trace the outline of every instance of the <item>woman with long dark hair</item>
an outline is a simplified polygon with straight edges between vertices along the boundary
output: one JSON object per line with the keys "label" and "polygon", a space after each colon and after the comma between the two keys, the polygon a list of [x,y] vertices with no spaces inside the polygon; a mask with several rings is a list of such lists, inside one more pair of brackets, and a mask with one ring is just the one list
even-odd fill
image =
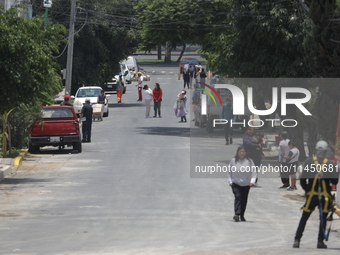
{"label": "woman with long dark hair", "polygon": [[235,214],[233,218],[236,222],[240,221],[245,221],[244,214],[246,209],[249,191],[250,187],[254,187],[257,175],[257,170],[252,159],[251,159],[246,155],[246,151],[244,147],[240,146],[237,150],[235,157],[231,159],[229,165],[227,175],[228,173],[228,178],[229,184],[235,197],[234,204],[234,208]]}
{"label": "woman with long dark hair", "polygon": [[157,111],[158,113],[159,118],[161,118],[161,109],[162,93],[162,89],[160,87],[159,83],[155,83],[155,88],[153,90],[154,108],[154,116],[152,117],[156,118],[157,116]]}

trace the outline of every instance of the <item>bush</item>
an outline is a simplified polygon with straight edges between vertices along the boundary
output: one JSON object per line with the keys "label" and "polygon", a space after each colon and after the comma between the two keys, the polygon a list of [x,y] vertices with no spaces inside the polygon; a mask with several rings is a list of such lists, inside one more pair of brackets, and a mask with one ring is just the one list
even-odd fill
{"label": "bush", "polygon": [[[15,158],[20,155],[20,151],[21,153],[20,149],[12,148],[10,153],[8,150],[7,154],[7,158]],[[2,150],[0,153],[0,158],[1,158],[3,157]]]}
{"label": "bush", "polygon": [[[9,116],[8,121],[10,128],[10,132],[11,142],[9,146],[13,148],[11,154],[18,149],[20,154],[20,149],[27,148],[29,141],[29,134],[31,125],[36,121],[39,116],[37,112],[36,108],[29,109],[25,108],[21,108],[12,112]],[[0,116],[0,146],[1,144],[0,150],[2,149],[3,137],[3,133],[2,116]]]}

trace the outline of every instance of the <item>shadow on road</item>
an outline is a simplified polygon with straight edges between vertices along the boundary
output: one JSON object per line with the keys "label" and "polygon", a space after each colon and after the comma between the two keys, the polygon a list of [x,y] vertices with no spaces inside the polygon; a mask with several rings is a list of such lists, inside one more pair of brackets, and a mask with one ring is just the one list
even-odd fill
{"label": "shadow on road", "polygon": [[56,154],[60,155],[65,154],[78,154],[78,151],[71,149],[65,148],[67,149],[62,149],[58,150],[60,149],[45,148],[41,148],[39,152],[33,153],[34,154]]}
{"label": "shadow on road", "polygon": [[15,178],[4,178],[0,183],[3,184],[14,185],[18,184],[33,183],[43,183],[52,181],[49,179],[43,179],[25,178],[17,178],[13,177]]}
{"label": "shadow on road", "polygon": [[143,103],[109,103],[109,108],[121,108],[136,107],[145,107],[144,101]]}
{"label": "shadow on road", "polygon": [[173,136],[184,137],[190,137],[190,128],[178,127],[140,127],[136,129],[142,134],[149,135]]}

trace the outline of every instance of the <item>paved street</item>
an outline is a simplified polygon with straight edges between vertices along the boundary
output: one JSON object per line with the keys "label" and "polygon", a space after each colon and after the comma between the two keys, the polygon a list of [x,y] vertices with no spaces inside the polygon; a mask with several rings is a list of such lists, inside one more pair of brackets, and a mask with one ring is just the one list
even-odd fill
{"label": "paved street", "polygon": [[[259,179],[260,188],[251,188],[246,215],[247,222],[234,222],[232,218],[234,198],[225,178],[192,178],[190,171],[193,164],[201,164],[200,159],[208,157],[215,164],[226,164],[234,155],[242,139],[241,132],[236,132],[233,145],[226,146],[220,129],[211,135],[193,125],[192,116],[187,117],[189,123],[179,123],[173,111],[176,95],[182,90],[183,82],[177,80],[177,67],[144,65],[144,69],[151,74],[151,81],[145,83],[153,86],[157,81],[163,90],[162,118],[145,119],[145,103],[137,101],[137,90],[134,82],[128,87],[121,104],[117,104],[116,93],[110,96],[110,115],[102,121],[94,121],[92,128],[92,143],[83,143],[83,152],[79,154],[67,149],[62,151],[43,149],[41,153],[28,156],[15,174],[0,183],[0,235],[1,255],[17,254],[40,255],[144,254],[191,254],[229,254],[340,254],[340,233],[332,231],[328,244],[329,250],[316,250],[318,226],[318,211],[314,212],[309,220],[299,249],[291,249],[300,216],[303,199],[298,191],[290,192],[278,188],[281,184],[278,175],[273,174]],[[340,231],[340,223],[337,217],[331,228]],[[275,158],[264,158],[264,164],[276,164]]]}

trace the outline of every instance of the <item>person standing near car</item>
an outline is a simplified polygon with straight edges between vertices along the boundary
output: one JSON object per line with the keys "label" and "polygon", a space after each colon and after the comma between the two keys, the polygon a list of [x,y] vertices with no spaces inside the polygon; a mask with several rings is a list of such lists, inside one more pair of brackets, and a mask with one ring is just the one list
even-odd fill
{"label": "person standing near car", "polygon": [[105,96],[105,91],[103,90],[101,90],[101,94],[99,96],[98,94],[97,103],[102,104],[106,104],[104,105],[108,104],[108,99],[106,95]]}
{"label": "person standing near car", "polygon": [[85,103],[83,107],[82,108],[80,116],[82,118],[86,117],[85,118],[82,122],[82,136],[83,134],[82,142],[91,142],[91,137],[92,121],[93,109],[91,105],[91,102],[89,98],[87,98],[86,100],[85,98]]}
{"label": "person standing near car", "polygon": [[59,105],[64,106],[71,106],[73,105],[69,102],[70,100],[70,96],[69,95],[65,95],[64,97],[64,101]]}
{"label": "person standing near car", "polygon": [[138,97],[139,97],[137,101],[142,101],[142,97],[143,83],[143,77],[141,72],[138,72],[138,81],[136,86],[138,87]]}
{"label": "person standing near car", "polygon": [[123,93],[124,89],[124,82],[122,78],[122,74],[120,72],[119,74],[119,78],[117,82],[116,89],[117,87],[117,99],[118,103],[121,103]]}
{"label": "person standing near car", "polygon": [[158,113],[159,118],[161,118],[161,111],[162,93],[162,89],[160,87],[159,83],[155,83],[155,89],[154,87],[152,94],[153,92],[154,106],[154,116],[152,117],[156,118],[157,116],[157,111]]}

